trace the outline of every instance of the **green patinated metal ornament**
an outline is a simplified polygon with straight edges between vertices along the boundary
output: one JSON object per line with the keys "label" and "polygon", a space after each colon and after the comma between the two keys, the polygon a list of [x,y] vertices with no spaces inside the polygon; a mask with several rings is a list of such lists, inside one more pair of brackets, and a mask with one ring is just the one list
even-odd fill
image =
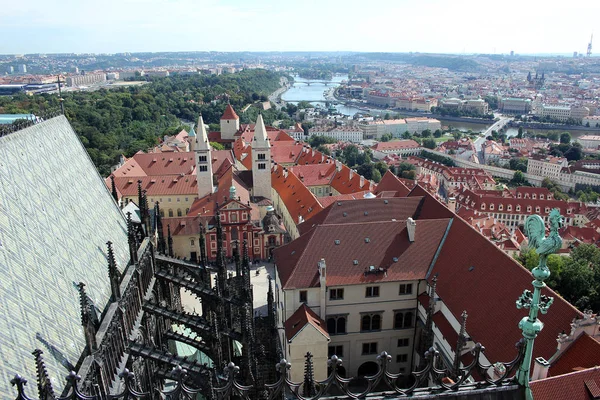
{"label": "green patinated metal ornament", "polygon": [[542,288],[546,286],[544,282],[550,275],[550,271],[547,265],[547,257],[561,248],[563,239],[558,235],[558,230],[563,224],[563,219],[558,209],[553,209],[550,213],[548,218],[550,227],[548,236],[545,236],[545,225],[543,219],[538,215],[532,215],[527,218],[524,226],[525,234],[528,238],[530,248],[534,248],[540,257],[538,265],[532,270],[534,291],[525,290],[516,302],[517,309],[529,309],[529,315],[519,322],[519,327],[523,332],[526,343],[525,352],[522,364],[517,373],[517,377],[520,384],[525,387],[527,400],[533,398],[529,385],[530,375],[530,370],[534,340],[543,327],[543,323],[537,318],[539,312],[546,314],[554,299],[541,293]]}

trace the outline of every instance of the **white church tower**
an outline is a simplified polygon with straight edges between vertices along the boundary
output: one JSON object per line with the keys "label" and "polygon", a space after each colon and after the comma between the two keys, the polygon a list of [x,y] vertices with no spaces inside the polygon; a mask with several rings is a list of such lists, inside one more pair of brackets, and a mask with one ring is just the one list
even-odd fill
{"label": "white church tower", "polygon": [[196,176],[198,188],[198,198],[201,198],[213,192],[213,177],[212,164],[211,147],[208,138],[205,126],[202,117],[200,115],[197,126],[197,132],[195,140],[194,149],[196,165]]}
{"label": "white church tower", "polygon": [[235,135],[238,131],[240,127],[240,121],[239,117],[234,110],[232,106],[228,104],[220,120],[221,139],[229,139],[233,140]]}
{"label": "white church tower", "polygon": [[255,126],[254,134],[251,146],[252,148],[252,165],[253,187],[253,196],[257,197],[260,196],[267,198],[271,198],[271,152],[267,132],[264,123],[262,115],[259,113]]}

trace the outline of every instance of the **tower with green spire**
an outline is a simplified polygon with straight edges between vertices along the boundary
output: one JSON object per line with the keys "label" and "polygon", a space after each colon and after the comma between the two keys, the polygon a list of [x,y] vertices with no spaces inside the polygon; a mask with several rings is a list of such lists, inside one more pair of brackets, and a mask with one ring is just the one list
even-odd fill
{"label": "tower with green spire", "polygon": [[550,271],[547,265],[547,257],[561,248],[562,240],[557,231],[563,225],[563,219],[558,209],[553,209],[549,215],[550,231],[549,235],[545,237],[545,228],[543,219],[537,215],[532,215],[527,218],[524,225],[525,233],[529,240],[529,247],[535,249],[540,256],[538,266],[532,270],[534,292],[526,289],[516,302],[517,309],[528,308],[530,313],[519,322],[519,328],[522,330],[526,345],[522,363],[517,373],[518,382],[525,388],[526,399],[533,400],[533,396],[529,384],[534,341],[543,327],[543,323],[537,318],[539,312],[546,314],[554,299],[541,293],[546,284],[543,282],[550,277]]}

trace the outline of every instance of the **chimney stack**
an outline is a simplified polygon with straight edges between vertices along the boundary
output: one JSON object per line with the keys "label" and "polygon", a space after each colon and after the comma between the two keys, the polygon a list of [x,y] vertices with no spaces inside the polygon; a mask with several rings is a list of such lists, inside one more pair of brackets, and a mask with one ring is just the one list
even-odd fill
{"label": "chimney stack", "polygon": [[407,220],[407,231],[409,240],[411,243],[415,241],[416,221],[409,217]]}
{"label": "chimney stack", "polygon": [[454,197],[450,197],[448,198],[448,202],[447,204],[449,209],[454,213],[456,213],[456,198]]}
{"label": "chimney stack", "polygon": [[534,363],[534,367],[531,379],[531,381],[548,378],[547,377],[550,365],[549,362],[542,357],[539,357],[535,359]]}
{"label": "chimney stack", "polygon": [[326,284],[326,266],[325,259],[322,257],[318,263],[318,270],[320,277],[320,315],[321,319],[325,320],[326,316],[326,293],[327,289]]}

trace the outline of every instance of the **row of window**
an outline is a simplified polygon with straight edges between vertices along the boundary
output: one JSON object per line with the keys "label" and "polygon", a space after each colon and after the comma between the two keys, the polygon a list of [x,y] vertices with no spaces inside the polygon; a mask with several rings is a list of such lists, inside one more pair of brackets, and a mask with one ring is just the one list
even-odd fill
{"label": "row of window", "polygon": [[[378,312],[376,313],[366,313],[361,315],[361,332],[378,331],[382,329],[382,312]],[[347,316],[344,315],[327,316],[327,330],[330,335],[338,335],[347,333]],[[411,311],[394,311],[393,329],[403,329],[412,328],[414,325],[415,314]]]}
{"label": "row of window", "polygon": [[[329,300],[344,300],[344,288],[330,288],[329,291]],[[365,290],[365,298],[374,297],[380,297],[380,286],[368,286]],[[400,284],[398,294],[401,295],[410,295],[413,291],[413,286],[411,282],[407,284]],[[307,291],[302,289],[299,293],[299,301],[303,303],[307,303]]]}

